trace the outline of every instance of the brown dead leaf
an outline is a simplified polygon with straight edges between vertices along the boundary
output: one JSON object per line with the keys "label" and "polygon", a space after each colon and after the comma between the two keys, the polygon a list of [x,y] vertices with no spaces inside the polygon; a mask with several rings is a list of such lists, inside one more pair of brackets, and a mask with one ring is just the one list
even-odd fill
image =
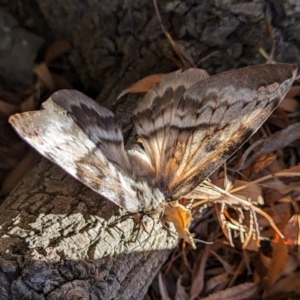
{"label": "brown dead leaf", "polygon": [[150,75],[143,78],[121,92],[119,96],[116,98],[118,99],[125,95],[125,94],[132,93],[145,93],[150,89],[163,78],[166,74],[153,74],[155,75]]}
{"label": "brown dead leaf", "polygon": [[56,89],[55,84],[53,80],[51,72],[49,70],[45,62],[41,63],[37,66],[34,68],[34,72],[40,79],[50,91],[54,91]]}
{"label": "brown dead leaf", "polygon": [[[294,272],[296,273],[292,273],[287,276],[280,278],[272,287],[267,293],[268,299],[278,299],[278,295],[284,295],[290,293],[294,293],[292,294],[299,295],[300,293],[300,283],[299,285],[300,279],[300,273],[298,272]],[[284,299],[285,298],[281,298],[279,299]]]}
{"label": "brown dead leaf", "polygon": [[296,214],[292,216],[287,224],[284,229],[283,232],[285,236],[285,241],[287,245],[295,246],[296,245],[300,246],[300,218],[299,214]]}
{"label": "brown dead leaf", "polygon": [[288,256],[287,247],[283,240],[275,232],[275,237],[272,241],[273,247],[273,251],[271,261],[272,261],[268,269],[267,276],[267,289],[271,289],[270,288],[275,282],[283,273],[287,262]]}
{"label": "brown dead leaf", "polygon": [[227,285],[230,279],[229,280],[229,276],[226,272],[222,272],[222,273],[208,279],[205,283],[205,288],[204,292],[205,294],[209,294],[213,292],[215,290],[223,290]]}
{"label": "brown dead leaf", "polygon": [[[281,194],[285,194],[291,191],[295,191],[299,190],[300,186],[299,181],[300,183],[300,179],[299,164],[288,169],[284,169],[279,171],[276,165],[274,169],[272,166],[268,169],[274,173],[262,177],[255,180],[251,182],[249,182],[243,186],[234,188],[229,192],[236,193],[241,190],[247,186],[251,186],[263,182],[264,187],[268,187],[281,192]],[[277,193],[279,197],[283,196]]]}
{"label": "brown dead leaf", "polygon": [[272,263],[272,261],[271,257],[269,257],[265,255],[261,252],[260,251],[259,256],[260,260],[266,269],[269,269]]}
{"label": "brown dead leaf", "polygon": [[300,94],[300,85],[296,85],[292,86],[286,96],[287,98],[291,98],[296,96]]}
{"label": "brown dead leaf", "polygon": [[167,289],[165,284],[163,280],[163,277],[161,273],[158,274],[158,279],[160,295],[162,300],[172,300],[169,297]]}
{"label": "brown dead leaf", "polygon": [[198,256],[194,264],[193,274],[190,292],[190,298],[191,300],[197,298],[198,296],[202,291],[204,287],[204,281],[205,267],[210,254],[211,245],[205,245],[205,247],[203,251]]}
{"label": "brown dead leaf", "polygon": [[[235,180],[235,182],[233,186],[229,192],[242,199],[247,200],[252,202],[250,203],[260,204],[260,205],[264,204],[263,198],[262,195],[262,189],[258,184],[254,184],[248,185],[249,182],[241,180]],[[241,187],[244,187],[241,189],[237,189]],[[234,191],[237,190],[239,191]]]}
{"label": "brown dead leaf", "polygon": [[181,283],[182,278],[182,274],[178,279],[176,285],[176,289],[175,300],[188,300],[189,298],[189,297]]}
{"label": "brown dead leaf", "polygon": [[278,106],[271,115],[268,119],[268,123],[276,126],[279,128],[285,128],[290,125],[290,120],[287,114],[284,109]]}
{"label": "brown dead leaf", "polygon": [[279,173],[299,173],[299,177],[300,175],[300,164],[296,164],[298,165],[292,166],[291,167],[287,169],[283,169],[278,172]]}
{"label": "brown dead leaf", "polygon": [[251,168],[251,174],[249,174],[249,176],[253,176],[253,175],[258,173],[265,169],[267,167],[276,159],[276,155],[275,155],[272,153],[264,153],[259,156],[250,168]]}
{"label": "brown dead leaf", "polygon": [[265,186],[263,187],[268,187],[274,189],[278,191],[283,195],[284,195],[292,191],[300,191],[300,179],[299,174],[297,175],[298,179],[291,177],[291,180],[288,180],[286,177],[285,180],[281,179],[280,176],[284,177],[284,173],[280,172],[279,172],[275,174],[277,175],[269,179],[264,181],[263,185]]}
{"label": "brown dead leaf", "polygon": [[37,162],[39,158],[39,155],[34,150],[30,149],[26,156],[22,159],[19,163],[9,174],[5,179],[3,183],[1,193],[4,194],[8,194],[23,177],[33,168]]}
{"label": "brown dead leaf", "polygon": [[258,272],[257,271],[256,269],[253,274],[253,283],[258,284],[262,281],[262,279]]}
{"label": "brown dead leaf", "polygon": [[[229,242],[231,246],[234,246],[234,244],[232,240],[231,232],[229,226],[221,226],[222,231],[224,235]],[[215,206],[216,217],[217,217],[219,224],[221,224],[223,223],[221,211],[221,205],[220,203],[216,203]],[[228,216],[226,208],[224,211],[224,214]]]}
{"label": "brown dead leaf", "polygon": [[5,102],[8,103],[18,106],[21,102],[22,101],[20,96],[11,92],[3,90],[0,89],[0,99]]}
{"label": "brown dead leaf", "polygon": [[279,107],[288,112],[294,112],[299,111],[300,105],[298,101],[294,98],[285,97],[281,103],[280,102]]}
{"label": "brown dead leaf", "polygon": [[48,49],[45,58],[45,63],[48,65],[54,60],[62,55],[67,52],[71,50],[72,48],[71,44],[66,40],[55,41]]}
{"label": "brown dead leaf", "polygon": [[273,152],[279,149],[281,149],[287,146],[289,146],[296,140],[300,138],[300,123],[297,123],[290,125],[286,128],[272,135],[264,145],[258,150],[248,159],[245,162],[243,166],[238,169],[240,169],[245,168],[249,166],[254,163],[257,159],[257,158],[263,154],[268,154]]}
{"label": "brown dead leaf", "polygon": [[192,246],[195,250],[196,247],[194,243],[193,239],[189,231],[189,227],[192,219],[192,215],[190,209],[185,208],[185,207],[178,203],[178,201],[168,202],[169,205],[165,208],[164,215],[164,220],[167,222],[172,222],[174,225],[179,235],[185,239],[185,241],[192,245]]}
{"label": "brown dead leaf", "polygon": [[201,298],[201,300],[218,300],[222,299],[231,300],[235,300],[240,299],[238,300],[249,299],[254,299],[253,296],[256,295],[256,290],[257,292],[258,286],[254,283],[250,282],[248,283],[244,283],[237,286],[232,287],[212,294],[207,297]]}
{"label": "brown dead leaf", "polygon": [[[17,113],[19,110],[18,106],[13,104],[8,103],[4,101],[0,100],[0,116],[4,115],[2,116],[4,117],[3,122],[6,123],[7,123],[7,119],[13,114]],[[1,118],[2,120],[2,117]]]}
{"label": "brown dead leaf", "polygon": [[35,104],[35,98],[33,94],[32,94],[29,96],[21,103],[20,108],[22,112],[24,112],[31,111],[36,109]]}
{"label": "brown dead leaf", "polygon": [[234,266],[232,266],[225,260],[219,255],[214,251],[211,251],[212,254],[219,260],[227,274],[233,274],[234,270]]}
{"label": "brown dead leaf", "polygon": [[293,255],[288,255],[288,257],[286,265],[284,270],[283,275],[288,275],[292,273],[297,270],[299,266],[299,262],[297,258]]}
{"label": "brown dead leaf", "polygon": [[73,87],[71,83],[64,77],[57,74],[51,73],[52,74],[52,78],[56,87],[58,90],[61,89],[73,89]]}

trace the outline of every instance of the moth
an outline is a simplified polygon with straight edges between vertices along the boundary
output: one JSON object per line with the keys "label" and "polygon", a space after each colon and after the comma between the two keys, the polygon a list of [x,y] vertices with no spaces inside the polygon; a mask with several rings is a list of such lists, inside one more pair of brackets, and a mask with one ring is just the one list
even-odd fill
{"label": "moth", "polygon": [[[297,67],[289,64],[251,66],[226,72],[209,77],[205,71],[198,69],[179,70],[167,75],[143,97],[133,114],[133,121],[138,135],[141,139],[143,147],[137,146],[130,149],[125,149],[122,132],[113,113],[78,91],[74,90],[61,90],[54,93],[42,106],[42,110],[22,113],[11,116],[9,121],[21,137],[44,156],[61,167],[67,172],[90,188],[131,213],[155,214],[159,216],[165,216],[166,220],[173,222],[178,233],[191,243],[192,239],[188,229],[191,218],[190,210],[177,202],[192,191],[231,156],[254,134],[282,100],[290,88],[296,75]],[[178,214],[184,218],[181,223],[175,218]]]}

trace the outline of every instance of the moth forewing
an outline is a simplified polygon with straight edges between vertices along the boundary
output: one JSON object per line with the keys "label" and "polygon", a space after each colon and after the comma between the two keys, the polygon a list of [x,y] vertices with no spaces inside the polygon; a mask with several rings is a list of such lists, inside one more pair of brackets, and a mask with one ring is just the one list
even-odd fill
{"label": "moth forewing", "polygon": [[45,157],[57,164],[74,177],[93,190],[130,212],[150,211],[159,208],[164,196],[157,188],[151,188],[145,180],[135,180],[134,174],[129,174],[126,168],[123,170],[113,162],[111,162],[77,124],[76,119],[72,116],[70,112],[58,109],[49,111],[45,110],[22,113],[10,117],[9,121],[21,137]]}
{"label": "moth forewing", "polygon": [[[291,86],[296,75],[297,67],[293,65],[280,64],[278,65],[263,65],[247,67],[218,74],[199,81],[186,90],[181,94],[165,89],[159,85],[155,87],[146,96],[147,101],[140,103],[134,114],[134,120],[138,133],[146,145],[145,149],[154,164],[157,183],[161,185],[166,198],[173,200],[179,199],[186,195],[213,172],[237,150],[262,124],[284,97]],[[161,90],[165,91],[160,99],[156,99]],[[173,112],[165,119],[165,110],[170,107],[167,113]],[[153,109],[149,103],[155,103],[155,109]],[[185,77],[188,70],[181,73]],[[151,146],[160,143],[155,149]],[[160,125],[155,127],[155,123]]]}

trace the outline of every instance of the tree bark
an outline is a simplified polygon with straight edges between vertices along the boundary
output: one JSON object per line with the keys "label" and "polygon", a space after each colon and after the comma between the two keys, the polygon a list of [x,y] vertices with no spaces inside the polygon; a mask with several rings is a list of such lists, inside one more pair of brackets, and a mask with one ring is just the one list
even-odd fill
{"label": "tree bark", "polygon": [[[120,91],[145,76],[156,73],[167,73],[177,69],[183,65],[173,63],[179,61],[162,31],[154,8],[153,1],[145,0],[96,0],[84,1],[78,0],[60,1],[46,0],[37,2],[50,27],[54,30],[55,36],[64,38],[72,42],[74,49],[70,57],[88,92],[99,93],[99,101],[109,106],[113,106]],[[268,27],[268,18],[272,24],[276,50],[274,59],[279,62],[299,63],[300,54],[299,48],[300,42],[300,10],[297,0],[263,0],[255,1],[227,0],[180,1],[168,0],[158,0],[158,6],[164,25],[173,38],[195,65],[204,69],[210,74],[254,64],[264,63],[266,59],[259,53],[259,48],[263,48],[266,52],[270,54],[273,43]],[[205,57],[214,54],[199,64]]]}
{"label": "tree bark", "polygon": [[[155,274],[177,243],[177,239],[162,228],[161,224],[148,217],[143,218],[149,234],[140,229],[135,239],[133,218],[126,216],[126,212],[65,174],[61,169],[42,159],[40,164],[17,187],[0,207],[0,299],[142,299]],[[116,108],[125,132],[125,138],[130,141],[134,131],[127,113],[135,106],[134,97],[128,97],[125,102],[117,105],[116,97],[123,89],[144,76],[156,73],[169,72],[178,68],[168,57],[175,57],[168,42],[162,33],[151,1],[146,0],[124,1],[99,0],[81,1],[77,0],[63,1],[44,0],[38,3],[43,14],[57,37],[65,37],[75,45],[70,57],[88,92],[99,93],[98,102]],[[184,48],[184,52],[196,62],[210,54],[219,51],[201,64],[210,74],[251,64],[263,63],[264,59],[258,52],[259,47],[271,52],[272,42],[266,26],[266,12],[270,11],[276,40],[276,59],[281,62],[299,62],[300,25],[299,10],[293,0],[247,2],[233,1],[163,1],[158,2],[164,24],[174,39]]]}
{"label": "tree bark", "polygon": [[142,230],[134,231],[135,223],[131,217],[127,216],[126,212],[107,200],[82,185],[58,167],[43,159],[38,166],[33,170],[0,207],[0,217],[1,221],[0,234],[0,299],[136,299],[141,299],[160,267],[177,243],[177,239],[169,235],[167,230],[161,228],[161,224],[147,217],[142,218],[149,234]]}

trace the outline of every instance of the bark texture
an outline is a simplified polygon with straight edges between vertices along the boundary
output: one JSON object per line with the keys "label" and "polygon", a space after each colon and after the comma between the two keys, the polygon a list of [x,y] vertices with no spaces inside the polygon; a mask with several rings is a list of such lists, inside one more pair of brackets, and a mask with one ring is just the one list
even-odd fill
{"label": "bark texture", "polygon": [[[145,218],[146,227],[151,234],[141,231],[136,240],[133,232],[134,224],[132,218],[119,219],[126,213],[99,195],[94,193],[67,175],[59,168],[43,160],[14,191],[0,207],[0,299],[142,299],[148,286],[178,240],[150,218]],[[162,33],[151,1],[145,0],[124,1],[120,0],[76,0],[62,1],[44,0],[37,3],[57,38],[65,38],[72,42],[74,48],[70,57],[87,90],[93,94],[99,93],[98,101],[107,106],[116,108],[125,132],[126,139],[132,136],[133,130],[129,115],[135,104],[134,96],[127,97],[125,103],[116,103],[116,97],[124,88],[146,75],[171,71],[178,68],[174,63],[174,54],[169,43]],[[247,2],[228,0],[182,1],[158,1],[164,25],[183,50],[196,63],[211,53],[218,52],[199,65],[211,74],[251,64],[262,63],[266,60],[257,52],[260,46],[270,53],[272,42],[266,24],[266,13],[270,13],[276,39],[276,50],[275,57],[276,61],[298,63],[299,59],[300,27],[300,9],[296,0],[265,1]]]}
{"label": "bark texture", "polygon": [[142,230],[134,232],[134,222],[125,212],[109,201],[85,187],[69,176],[59,168],[42,158],[41,163],[33,170],[0,207],[0,218],[1,222],[0,233],[0,299],[141,299],[158,270],[178,241],[172,236],[155,220],[145,217],[144,222],[149,234]]}
{"label": "bark texture", "polygon": [[[128,1],[120,0],[92,0],[86,1],[78,0],[60,1],[46,0],[37,2],[45,18],[57,37],[67,38],[74,46],[74,50],[70,56],[75,68],[80,75],[88,91],[100,92],[99,100],[109,106],[113,105],[117,96],[123,88],[127,87],[141,78],[150,74],[168,72],[179,68],[180,64],[175,65],[174,60],[178,61],[172,50],[171,46],[162,32],[154,9],[153,2],[148,0],[132,0]],[[163,23],[173,38],[187,55],[199,66],[212,74],[231,69],[253,64],[265,63],[265,58],[257,51],[260,47],[270,53],[273,42],[267,28],[267,15],[273,25],[276,42],[275,59],[279,62],[299,63],[300,54],[299,50],[300,40],[300,15],[299,0],[263,0],[253,1],[231,0],[193,0],[187,1],[157,0]],[[216,51],[218,52],[200,64],[201,60]]]}

